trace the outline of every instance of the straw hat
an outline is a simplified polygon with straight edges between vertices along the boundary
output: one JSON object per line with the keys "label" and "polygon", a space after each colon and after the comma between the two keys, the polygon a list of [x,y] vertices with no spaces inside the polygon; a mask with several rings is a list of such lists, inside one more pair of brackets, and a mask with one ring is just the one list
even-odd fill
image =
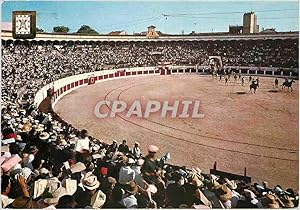
{"label": "straw hat", "polygon": [[277,201],[275,196],[270,194],[267,194],[266,196],[261,199],[261,201],[263,205],[264,208],[280,208],[280,206],[278,202]]}
{"label": "straw hat", "polygon": [[106,195],[100,190],[98,191],[97,192],[97,193],[92,196],[91,201],[91,207],[95,209],[96,208],[101,208],[104,204],[106,201]]}
{"label": "straw hat", "polygon": [[290,208],[294,208],[294,204],[291,198],[292,197],[290,197],[286,195],[284,195],[281,199],[281,200],[285,206],[285,207]]}
{"label": "straw hat", "polygon": [[100,184],[100,183],[95,175],[92,174],[92,172],[88,172],[85,176],[83,180],[82,181],[83,186],[87,189],[89,190],[93,190],[98,188]]}
{"label": "straw hat", "polygon": [[232,197],[232,191],[224,184],[219,186],[216,189],[216,194],[222,202],[225,202],[231,199]]}
{"label": "straw hat", "polygon": [[225,181],[227,186],[232,190],[233,190],[237,189],[237,185],[235,181],[233,180],[230,181],[229,179],[225,178],[224,179]]}
{"label": "straw hat", "polygon": [[47,198],[46,197],[43,201],[48,204],[50,205],[58,203],[58,202],[60,198],[61,197],[67,194],[66,189],[63,187],[61,186],[59,187],[51,193],[50,192],[51,196],[52,197]]}

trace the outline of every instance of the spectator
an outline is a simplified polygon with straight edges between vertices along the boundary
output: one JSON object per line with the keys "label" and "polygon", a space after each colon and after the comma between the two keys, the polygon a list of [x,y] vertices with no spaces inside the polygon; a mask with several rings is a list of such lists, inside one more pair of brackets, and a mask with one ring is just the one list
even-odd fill
{"label": "spectator", "polygon": [[167,207],[170,208],[179,208],[179,206],[185,202],[184,200],[186,191],[184,187],[183,186],[185,182],[184,179],[184,177],[180,174],[176,172],[176,173],[173,174],[172,179],[173,179],[175,183],[171,184],[168,185],[166,189],[167,201]]}
{"label": "spectator", "polygon": [[141,156],[141,151],[139,147],[139,143],[137,142],[136,141],[132,150],[132,153],[136,159],[139,159]]}
{"label": "spectator", "polygon": [[129,148],[127,144],[126,146],[126,140],[124,140],[123,139],[122,144],[119,145],[118,151],[123,153],[124,154],[130,153],[129,152]]}

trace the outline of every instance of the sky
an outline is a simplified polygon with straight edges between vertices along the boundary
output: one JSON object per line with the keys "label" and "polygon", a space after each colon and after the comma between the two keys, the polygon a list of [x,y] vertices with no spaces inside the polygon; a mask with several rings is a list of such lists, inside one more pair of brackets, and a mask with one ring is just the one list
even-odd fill
{"label": "sky", "polygon": [[253,11],[257,14],[258,24],[261,28],[274,28],[278,31],[299,31],[299,10],[298,1],[226,1],[221,1],[109,1],[8,1],[4,1],[1,6],[1,22],[11,22],[13,10],[33,10],[37,12],[37,27],[42,29],[48,32],[52,32],[54,26],[64,25],[70,28],[70,32],[75,32],[79,29],[81,25],[88,25],[97,31],[102,34],[117,30],[124,30],[129,34],[136,32],[146,31],[148,26],[152,25],[156,26],[158,31],[173,34],[191,33],[192,31],[201,32],[228,32],[228,25],[242,25],[243,13]]}

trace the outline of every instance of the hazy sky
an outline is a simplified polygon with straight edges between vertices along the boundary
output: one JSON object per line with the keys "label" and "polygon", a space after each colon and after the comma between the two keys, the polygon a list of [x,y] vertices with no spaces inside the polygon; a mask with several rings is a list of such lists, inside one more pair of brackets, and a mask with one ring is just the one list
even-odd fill
{"label": "hazy sky", "polygon": [[[298,17],[299,10],[297,1],[287,1],[283,2],[275,1],[208,1],[189,1],[187,2],[181,1],[92,1],[88,2],[84,1],[20,1],[6,1],[2,3],[2,22],[11,22],[12,10],[33,10],[37,11],[37,26],[48,32],[52,31],[54,26],[61,25],[68,26],[72,32],[76,31],[80,26],[85,24],[90,26],[100,33],[107,33],[114,30],[124,30],[128,33],[146,31],[148,25],[155,25],[160,32],[179,34],[183,29],[186,34],[192,31],[203,32],[213,32],[228,31],[228,25],[242,25],[242,19],[243,13],[253,11],[257,13],[259,27],[269,28],[273,27],[278,31],[293,31],[298,30]],[[166,18],[162,14],[172,15]]]}

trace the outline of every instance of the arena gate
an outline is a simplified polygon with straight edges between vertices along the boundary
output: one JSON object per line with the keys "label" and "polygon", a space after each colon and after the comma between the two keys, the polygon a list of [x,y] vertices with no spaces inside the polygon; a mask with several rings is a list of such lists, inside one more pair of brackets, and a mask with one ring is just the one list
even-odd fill
{"label": "arena gate", "polygon": [[158,65],[159,63],[159,67],[160,75],[171,75],[171,73],[170,64],[172,63],[168,62],[159,62]]}

